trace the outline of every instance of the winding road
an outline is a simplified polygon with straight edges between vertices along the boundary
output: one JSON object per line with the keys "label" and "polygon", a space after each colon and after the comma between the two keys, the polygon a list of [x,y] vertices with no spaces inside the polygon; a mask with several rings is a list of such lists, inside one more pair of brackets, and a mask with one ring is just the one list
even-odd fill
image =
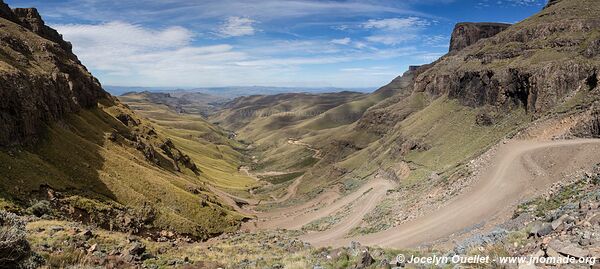
{"label": "winding road", "polygon": [[[385,231],[357,237],[347,238],[347,233],[362,222],[363,217],[385,198],[387,190],[393,188],[394,184],[381,178],[373,179],[352,194],[329,201],[326,205],[319,207],[307,207],[302,210],[291,211],[279,210],[279,217],[272,212],[267,219],[259,217],[257,228],[268,229],[282,228],[289,229],[299,229],[304,225],[332,214],[349,204],[354,202],[353,208],[343,220],[324,231],[305,234],[299,238],[316,246],[347,246],[352,241],[358,241],[365,245],[375,245],[383,247],[404,248],[415,247],[445,238],[488,221],[506,220],[510,217],[515,207],[522,201],[548,189],[552,184],[577,171],[588,169],[600,161],[600,140],[562,140],[560,141],[513,141],[501,146],[496,157],[471,190],[460,195],[440,209],[416,219]],[[319,202],[323,202],[323,197],[318,197]]]}

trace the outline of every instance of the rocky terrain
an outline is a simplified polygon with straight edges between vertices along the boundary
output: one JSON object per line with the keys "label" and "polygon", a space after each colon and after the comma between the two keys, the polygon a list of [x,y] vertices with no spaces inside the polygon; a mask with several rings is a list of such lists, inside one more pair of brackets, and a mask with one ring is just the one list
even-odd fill
{"label": "rocky terrain", "polygon": [[[431,64],[413,67],[387,85],[370,94],[347,92],[317,94],[291,93],[240,97],[226,103],[207,101],[211,98],[202,94],[129,93],[117,99],[107,94],[71,51],[71,46],[58,33],[45,25],[35,9],[11,9],[0,0],[0,208],[0,268],[16,268],[84,266],[106,268],[387,268],[412,265],[395,262],[396,255],[475,255],[591,258],[599,256],[599,210],[598,141],[581,138],[600,138],[599,75],[600,8],[591,0],[550,1],[538,14],[513,25],[486,23],[459,23],[453,32],[449,53]],[[532,267],[522,262],[508,264],[496,262],[472,267]],[[545,263],[537,265],[551,267],[558,264]]]}
{"label": "rocky terrain", "polygon": [[[211,124],[201,135],[220,142],[221,148],[207,150],[188,146],[187,142],[138,115],[103,90],[98,80],[91,75],[72,52],[70,43],[64,40],[58,32],[47,26],[35,8],[11,9],[0,0],[0,172],[0,207],[2,211],[0,237],[0,268],[17,268],[19,262],[27,258],[32,247],[25,240],[23,216],[34,216],[63,221],[77,221],[95,228],[159,238],[162,231],[195,240],[205,240],[223,233],[237,230],[246,216],[236,212],[209,188],[206,183],[234,178],[238,187],[244,182],[250,186],[253,180],[236,172],[244,157],[236,149],[239,143],[228,138],[228,133]],[[46,264],[52,267],[52,259],[63,254],[55,251],[45,256],[32,256],[31,264]],[[220,173],[230,173],[230,178],[214,173],[216,166]],[[193,134],[199,131],[193,126],[186,131]],[[17,255],[6,260],[7,255]]]}
{"label": "rocky terrain", "polygon": [[5,146],[14,144],[31,142],[39,138],[44,128],[44,124],[61,118],[68,114],[82,109],[95,107],[99,99],[108,97],[97,80],[85,68],[71,51],[71,45],[62,39],[61,34],[45,25],[36,9],[19,9],[11,10],[3,1],[0,5],[3,30],[0,34],[1,45],[0,80],[0,111],[1,115],[0,130],[0,145]]}

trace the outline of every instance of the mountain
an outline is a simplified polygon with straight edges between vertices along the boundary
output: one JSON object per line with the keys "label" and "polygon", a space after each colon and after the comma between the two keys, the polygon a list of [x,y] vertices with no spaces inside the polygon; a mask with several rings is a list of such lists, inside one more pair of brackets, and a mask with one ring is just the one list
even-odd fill
{"label": "mountain", "polygon": [[[237,150],[243,146],[228,137],[229,133],[207,123],[203,126],[181,123],[176,134],[139,116],[128,107],[104,91],[98,80],[86,69],[72,52],[70,43],[45,24],[36,9],[11,9],[0,0],[0,172],[0,207],[19,213],[31,212],[32,208],[42,208],[38,216],[49,215],[68,220],[76,220],[107,229],[156,236],[164,230],[202,240],[227,232],[235,231],[246,216],[237,212],[214,192],[218,188],[245,188],[253,184],[254,180],[238,172],[238,168],[246,157]],[[210,146],[203,147],[197,140],[210,141]]]}
{"label": "mountain", "polygon": [[[373,233],[406,221],[399,212],[408,213],[405,204],[393,201],[413,199],[412,210],[420,211],[450,199],[475,171],[470,163],[505,139],[515,136],[543,136],[543,139],[571,137],[598,137],[598,37],[600,26],[592,1],[579,0],[575,1],[552,1],[542,12],[514,25],[483,23],[458,23],[452,35],[451,51],[432,64],[413,68],[378,91],[330,108],[325,112],[303,118],[287,116],[279,117],[276,125],[262,121],[268,117],[242,122],[246,110],[252,111],[255,98],[239,99],[235,104],[211,117],[218,124],[239,133],[239,137],[253,143],[259,150],[256,169],[260,171],[279,170],[307,163],[308,149],[302,155],[288,143],[290,139],[319,150],[321,158],[311,162],[298,183],[296,198],[297,202],[315,197],[319,193],[338,189],[343,193],[350,193],[375,177],[385,177],[399,183],[398,190],[411,189],[410,193],[399,191],[389,195],[361,226],[355,228],[355,233]],[[299,99],[295,96],[280,96],[280,99],[264,99],[263,107],[273,107]],[[356,108],[356,114],[350,112],[348,108]],[[327,117],[332,113],[344,117]]]}
{"label": "mountain", "polygon": [[328,87],[280,87],[258,86],[245,86],[217,87],[195,88],[176,89],[173,87],[135,87],[113,86],[110,85],[105,87],[107,91],[116,96],[133,92],[153,92],[178,94],[189,93],[201,93],[228,99],[233,99],[238,97],[256,95],[271,95],[287,93],[310,93],[314,94],[323,93],[350,91],[366,93],[372,92],[373,88],[364,87],[362,88],[350,88]]}
{"label": "mountain", "polygon": [[144,92],[128,92],[118,97],[122,102],[129,103],[139,101],[157,104],[164,105],[177,112],[198,115],[207,117],[220,108],[228,99],[203,93],[195,92],[176,91],[168,93],[143,91]]}
{"label": "mountain", "polygon": [[[599,256],[600,206],[598,202],[600,142],[580,138],[600,138],[599,76],[600,62],[600,9],[595,0],[552,0],[536,15],[513,25],[489,23],[458,23],[453,31],[450,52],[431,64],[415,66],[374,92],[286,93],[223,97],[204,92],[128,93],[117,99],[107,94],[70,51],[70,45],[42,23],[35,10],[11,10],[3,4],[0,9],[0,99],[2,134],[0,157],[0,207],[22,215],[32,222],[25,226],[16,215],[0,212],[0,229],[14,233],[10,248],[0,243],[0,254],[22,260],[30,247],[51,267],[70,265],[154,267],[193,266],[200,268],[384,268],[400,254],[447,257],[447,252],[460,255],[527,256],[550,258],[586,258]],[[482,266],[518,266],[498,262]],[[199,244],[192,240],[210,238],[211,242]],[[201,107],[210,107],[211,113],[203,114]],[[395,261],[392,266],[405,266],[404,261]]]}
{"label": "mountain", "polygon": [[2,60],[0,70],[2,71],[0,95],[1,99],[0,145],[8,145],[16,143],[29,142],[36,140],[40,136],[44,123],[61,118],[70,113],[96,106],[99,99],[109,97],[101,88],[99,83],[80,63],[76,57],[71,51],[71,45],[67,42],[54,30],[46,26],[35,9],[15,9],[14,13],[5,3],[0,3],[3,16],[2,47]]}

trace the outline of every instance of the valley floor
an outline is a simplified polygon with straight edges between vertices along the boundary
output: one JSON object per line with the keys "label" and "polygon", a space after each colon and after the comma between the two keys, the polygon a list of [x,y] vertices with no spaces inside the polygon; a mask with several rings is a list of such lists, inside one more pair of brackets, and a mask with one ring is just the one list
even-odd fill
{"label": "valley floor", "polygon": [[387,191],[392,190],[395,184],[379,176],[365,184],[353,193],[343,197],[332,191],[324,192],[316,198],[306,203],[289,208],[283,208],[273,212],[257,213],[257,220],[246,225],[246,230],[284,229],[299,230],[313,222],[343,213],[339,220],[325,230],[305,233],[299,238],[316,246],[347,246],[354,240],[366,245],[397,248],[417,247],[431,244],[440,240],[448,242],[452,238],[472,234],[474,229],[482,233],[484,228],[491,229],[494,225],[509,219],[518,204],[547,191],[555,183],[592,167],[600,160],[600,140],[578,140],[536,141],[510,141],[500,147],[494,160],[488,166],[472,188],[439,208],[421,217],[388,230],[371,234],[349,237],[348,233],[362,222],[363,218],[386,196]]}
{"label": "valley floor", "polygon": [[[233,234],[226,234],[203,243],[196,243],[165,232],[160,239],[156,240],[93,228],[77,223],[32,218],[27,226],[28,238],[35,252],[42,254],[50,265],[60,268],[70,264],[111,266],[115,268],[143,267],[148,268],[358,268],[387,268],[391,265],[405,265],[396,261],[397,255],[437,256],[470,255],[476,254],[498,256],[526,255],[592,257],[599,253],[600,238],[593,233],[600,228],[600,174],[596,163],[600,158],[600,140],[577,140],[531,141],[518,140],[503,142],[496,151],[495,156],[472,187],[438,209],[386,231],[349,237],[348,233],[363,221],[364,216],[376,206],[396,184],[380,176],[369,181],[355,191],[344,196],[334,191],[325,192],[309,202],[265,212],[253,210],[251,204],[240,207],[244,212],[256,214],[257,220],[247,223],[243,230]],[[329,218],[334,223],[315,229],[323,218]],[[235,202],[238,198],[223,192],[217,192]]]}

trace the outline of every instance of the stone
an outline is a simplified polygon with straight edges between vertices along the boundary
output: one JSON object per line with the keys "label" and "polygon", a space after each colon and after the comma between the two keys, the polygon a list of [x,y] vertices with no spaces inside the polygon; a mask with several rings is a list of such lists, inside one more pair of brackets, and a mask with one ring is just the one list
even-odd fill
{"label": "stone", "polygon": [[551,227],[552,225],[552,230],[556,230],[562,226],[563,224],[563,223],[568,216],[569,215],[564,215],[559,218],[553,221],[552,220]]}
{"label": "stone", "polygon": [[54,226],[50,227],[50,230],[54,232],[63,231],[65,230],[64,227],[60,226]]}
{"label": "stone", "polygon": [[540,228],[537,232],[537,236],[541,237],[545,236],[549,234],[553,231],[552,226],[550,223],[543,223]]}
{"label": "stone", "polygon": [[128,252],[130,255],[139,256],[141,256],[146,250],[146,248],[144,244],[139,242],[135,242],[129,247]]}
{"label": "stone", "polygon": [[89,253],[92,253],[96,251],[97,247],[97,244],[93,244],[92,246],[87,249],[88,254]]}
{"label": "stone", "polygon": [[87,240],[88,240],[93,237],[93,232],[90,230],[85,230],[80,233],[81,237],[82,236]]}
{"label": "stone", "polygon": [[373,258],[368,251],[363,251],[358,262],[357,267],[358,268],[366,268],[375,263],[374,259]]}
{"label": "stone", "polygon": [[550,247],[549,246],[546,250],[546,256],[550,257],[554,257],[559,258],[557,257],[562,257],[562,255],[557,252],[557,251]]}
{"label": "stone", "polygon": [[578,258],[587,257],[589,256],[589,251],[587,250],[582,249],[573,244],[570,244],[565,247],[559,250],[559,253],[561,253],[565,255]]}
{"label": "stone", "polygon": [[553,231],[552,224],[548,223],[537,223],[535,224],[534,224],[530,232],[530,236],[536,236],[541,237],[545,236],[549,234]]}
{"label": "stone", "polygon": [[549,243],[549,249],[551,248],[555,250],[559,253],[563,255],[568,256],[579,258],[584,257],[588,257],[590,253],[589,250],[587,250],[583,249],[572,243],[568,242],[563,242],[558,240],[554,240]]}

